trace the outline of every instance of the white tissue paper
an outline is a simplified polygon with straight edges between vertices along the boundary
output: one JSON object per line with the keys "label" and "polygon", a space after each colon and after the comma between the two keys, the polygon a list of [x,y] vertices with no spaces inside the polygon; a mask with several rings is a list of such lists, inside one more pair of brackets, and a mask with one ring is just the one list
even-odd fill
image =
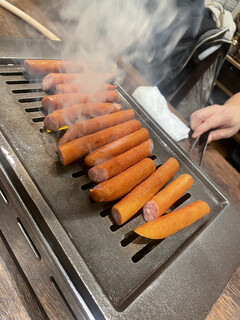
{"label": "white tissue paper", "polygon": [[183,139],[187,138],[190,130],[180,119],[169,110],[166,100],[159,90],[156,86],[152,87],[153,86],[140,86],[133,92],[133,96],[138,102],[159,124],[176,142],[180,141]]}

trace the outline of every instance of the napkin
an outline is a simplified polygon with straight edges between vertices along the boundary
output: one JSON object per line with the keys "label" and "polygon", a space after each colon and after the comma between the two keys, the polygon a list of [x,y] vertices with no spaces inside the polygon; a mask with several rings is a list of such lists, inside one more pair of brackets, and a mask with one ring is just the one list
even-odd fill
{"label": "napkin", "polygon": [[159,90],[156,86],[152,87],[153,86],[140,86],[133,92],[133,96],[139,103],[158,123],[173,139],[177,142],[183,139],[187,138],[190,130],[180,119],[169,110],[166,100]]}

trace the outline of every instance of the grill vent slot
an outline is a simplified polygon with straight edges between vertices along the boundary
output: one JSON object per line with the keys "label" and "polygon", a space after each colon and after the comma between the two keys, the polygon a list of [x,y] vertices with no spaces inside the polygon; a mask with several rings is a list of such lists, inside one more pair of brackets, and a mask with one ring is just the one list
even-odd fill
{"label": "grill vent slot", "polygon": [[15,94],[24,93],[26,93],[38,92],[42,92],[44,91],[40,88],[33,89],[35,88],[31,89],[15,89],[11,91]]}
{"label": "grill vent slot", "polygon": [[22,223],[20,219],[19,218],[18,216],[17,218],[17,223],[20,229],[25,237],[31,248],[33,252],[37,258],[37,259],[41,260],[41,256],[35,245],[32,240]]}
{"label": "grill vent slot", "polygon": [[0,73],[1,76],[20,76],[24,74],[21,72],[2,72],[4,73]]}
{"label": "grill vent slot", "polygon": [[148,243],[145,247],[140,250],[132,257],[132,261],[135,263],[139,262],[140,260],[155,248],[158,244],[164,240],[165,239],[160,239],[162,240],[153,240]]}
{"label": "grill vent slot", "polygon": [[153,160],[157,159],[157,156],[156,155],[152,155],[149,157],[152,161]]}
{"label": "grill vent slot", "polygon": [[28,113],[41,111],[42,113],[43,109],[42,107],[32,107],[34,108],[29,108],[25,109],[26,113],[27,111]]}
{"label": "grill vent slot", "polygon": [[81,186],[81,189],[84,190],[90,189],[94,187],[96,184],[94,182],[90,182],[88,183],[87,183]]}
{"label": "grill vent slot", "polygon": [[121,241],[121,245],[124,247],[125,247],[131,243],[132,242],[140,236],[133,231],[132,231],[128,233],[125,238]]}
{"label": "grill vent slot", "polygon": [[34,102],[41,101],[43,97],[38,97],[34,98],[22,98],[18,100],[20,103],[25,103]]}
{"label": "grill vent slot", "polygon": [[73,178],[77,178],[82,176],[86,174],[87,174],[88,169],[87,171],[87,169],[84,169],[73,173],[72,176]]}
{"label": "grill vent slot", "polygon": [[27,80],[10,80],[5,82],[7,83],[5,84],[12,85],[17,85],[23,84],[27,84],[31,83]]}
{"label": "grill vent slot", "polygon": [[43,122],[45,117],[38,117],[40,118],[36,118],[32,119],[32,121],[37,123],[38,122]]}

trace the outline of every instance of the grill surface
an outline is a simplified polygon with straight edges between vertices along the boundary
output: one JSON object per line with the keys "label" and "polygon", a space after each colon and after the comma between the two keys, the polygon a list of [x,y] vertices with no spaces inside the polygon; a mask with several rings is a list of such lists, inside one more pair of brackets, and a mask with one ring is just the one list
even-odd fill
{"label": "grill surface", "polygon": [[41,89],[41,79],[28,80],[23,73],[23,66],[0,66],[1,107],[1,130],[21,161],[25,168],[47,202],[69,237],[95,279],[116,310],[123,311],[139,294],[146,287],[186,248],[223,209],[229,203],[221,194],[201,173],[160,129],[155,124],[144,111],[127,96],[122,88],[118,88],[124,109],[134,108],[137,119],[149,130],[150,136],[154,143],[154,153],[153,158],[156,165],[160,165],[170,157],[175,157],[180,163],[180,169],[174,178],[183,173],[188,173],[193,176],[194,183],[188,194],[184,196],[178,205],[182,206],[199,199],[206,201],[209,205],[211,210],[210,214],[187,228],[161,241],[149,240],[134,236],[132,229],[144,222],[140,212],[134,218],[121,227],[113,224],[110,214],[111,204],[100,204],[92,202],[89,195],[89,189],[92,185],[89,180],[81,160],[65,168],[60,164],[56,151],[56,141],[61,133],[46,133],[43,127],[44,112],[41,106],[41,99],[45,94]]}

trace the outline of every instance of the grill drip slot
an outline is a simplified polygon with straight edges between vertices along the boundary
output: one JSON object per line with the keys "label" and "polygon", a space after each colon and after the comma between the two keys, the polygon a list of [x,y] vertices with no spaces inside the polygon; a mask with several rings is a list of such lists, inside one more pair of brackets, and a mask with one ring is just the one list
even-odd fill
{"label": "grill drip slot", "polygon": [[43,122],[45,117],[40,117],[38,118],[33,118],[32,121],[37,123],[38,122]]}
{"label": "grill drip slot", "polygon": [[156,246],[164,240],[165,239],[160,239],[162,240],[153,240],[148,243],[145,247],[140,250],[132,257],[132,261],[135,263],[139,262],[142,258],[152,251]]}
{"label": "grill drip slot", "polygon": [[21,72],[2,72],[1,74],[0,72],[0,76],[11,76],[9,77],[14,76],[20,76],[24,74]]}
{"label": "grill drip slot", "polygon": [[15,89],[11,91],[15,94],[24,93],[40,92],[42,92],[44,91],[40,88],[35,88],[37,89],[31,88],[33,89]]}
{"label": "grill drip slot", "polygon": [[10,80],[6,81],[6,84],[11,85],[16,85],[27,84],[31,83],[27,80]]}
{"label": "grill drip slot", "polygon": [[63,294],[61,290],[58,285],[53,276],[49,276],[51,277],[49,279],[56,292],[61,300],[64,304],[66,308],[70,314],[72,318],[72,319],[77,320],[78,320],[69,304]]}
{"label": "grill drip slot", "polygon": [[37,102],[41,101],[43,97],[38,97],[34,98],[22,98],[18,100],[20,103],[24,103]]}
{"label": "grill drip slot", "polygon": [[1,187],[0,188],[0,195],[3,200],[6,204],[9,204],[9,201],[7,197]]}
{"label": "grill drip slot", "polygon": [[41,260],[41,256],[39,252],[33,242],[31,238],[24,227],[19,217],[17,219],[17,223],[24,236],[29,244],[29,245],[31,248],[34,254],[37,258],[37,259]]}
{"label": "grill drip slot", "polygon": [[82,191],[83,190],[87,190],[93,188],[96,184],[94,182],[90,182],[88,183],[87,183],[81,186]]}

